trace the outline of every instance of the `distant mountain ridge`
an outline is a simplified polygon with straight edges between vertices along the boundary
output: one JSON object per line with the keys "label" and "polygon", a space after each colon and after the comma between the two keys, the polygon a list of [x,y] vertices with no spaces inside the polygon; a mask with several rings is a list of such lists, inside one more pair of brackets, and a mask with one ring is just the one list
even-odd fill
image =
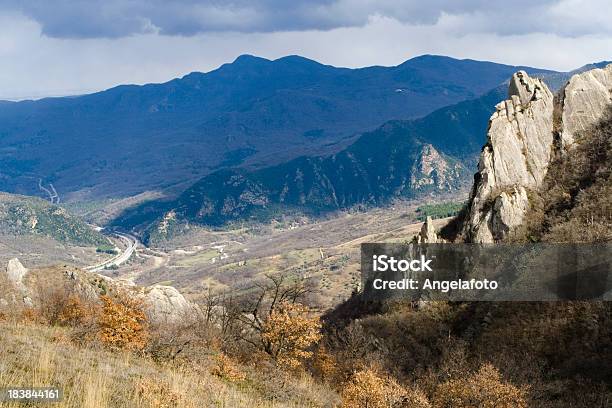
{"label": "distant mountain ridge", "polygon": [[177,233],[186,223],[220,225],[233,220],[272,216],[279,211],[291,211],[319,213],[360,205],[370,206],[383,204],[394,198],[415,198],[420,196],[457,191],[468,186],[475,170],[470,164],[475,163],[485,134],[487,122],[498,100],[505,97],[504,87],[498,87],[480,97],[437,110],[423,118],[410,121],[390,121],[377,129],[363,134],[353,143],[335,154],[315,156],[303,156],[275,166],[254,170],[239,168],[220,170],[204,177],[183,192],[176,200],[149,202],[130,210],[115,220],[114,224],[126,228],[146,228],[152,221],[157,220],[148,231],[148,235],[160,238]]}
{"label": "distant mountain ridge", "polygon": [[[251,56],[241,56],[234,61],[208,73],[192,73],[162,84],[124,85],[93,94],[67,98],[53,98],[0,104],[0,190],[33,195],[39,194],[36,178],[53,183],[64,199],[74,198],[77,192],[80,199],[123,196],[154,189],[165,189],[178,183],[185,186],[220,168],[245,164],[254,167],[263,167],[285,162],[299,156],[328,153],[341,150],[355,135],[377,127],[390,120],[421,117],[439,108],[479,96],[501,83],[520,67],[437,56],[420,56],[395,67],[372,67],[357,69],[337,68],[296,56],[285,57],[273,61]],[[532,74],[551,74],[555,72],[522,67]]]}

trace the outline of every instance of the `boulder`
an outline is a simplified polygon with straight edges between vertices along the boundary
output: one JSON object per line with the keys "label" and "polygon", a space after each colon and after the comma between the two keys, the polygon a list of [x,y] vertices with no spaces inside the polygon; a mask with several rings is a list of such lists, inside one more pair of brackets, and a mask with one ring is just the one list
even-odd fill
{"label": "boulder", "polygon": [[151,320],[158,323],[175,322],[181,321],[186,319],[195,313],[195,306],[184,298],[184,296],[174,287],[162,285],[155,285],[144,288],[141,295],[148,310]]}
{"label": "boulder", "polygon": [[23,287],[23,279],[28,272],[28,269],[24,267],[21,263],[18,258],[14,258],[9,260],[6,269],[6,274],[9,280],[13,284],[18,287]]}
{"label": "boulder", "polygon": [[419,233],[416,238],[416,243],[436,243],[440,242],[435,229],[431,216],[426,216],[426,220],[423,224]]}

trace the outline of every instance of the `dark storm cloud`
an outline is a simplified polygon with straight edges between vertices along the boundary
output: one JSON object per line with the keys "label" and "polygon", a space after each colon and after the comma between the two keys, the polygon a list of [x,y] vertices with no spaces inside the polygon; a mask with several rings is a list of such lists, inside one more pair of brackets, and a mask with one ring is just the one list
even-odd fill
{"label": "dark storm cloud", "polygon": [[[241,32],[261,32],[325,30],[341,27],[364,26],[372,17],[389,17],[404,23],[422,25],[434,25],[443,17],[452,17],[452,29],[461,34],[472,32],[491,32],[504,35],[537,32],[547,32],[567,36],[597,33],[601,28],[596,24],[572,20],[571,7],[579,0],[519,0],[495,2],[488,0],[443,1],[439,0],[235,0],[231,1],[209,0],[176,0],[172,1],[154,0],[56,0],[32,0],[12,1],[0,0],[3,10],[18,11],[41,24],[43,35],[60,38],[115,38],[144,33],[155,32],[164,35],[192,36],[199,33],[232,31]],[[556,14],[563,18],[563,25],[556,20]],[[569,12],[564,8],[564,3],[569,3]]]}

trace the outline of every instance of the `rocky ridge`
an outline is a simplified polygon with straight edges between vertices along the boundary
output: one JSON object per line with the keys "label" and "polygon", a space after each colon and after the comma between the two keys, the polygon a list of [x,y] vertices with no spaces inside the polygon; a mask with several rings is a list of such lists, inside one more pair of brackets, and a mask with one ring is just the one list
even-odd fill
{"label": "rocky ridge", "polygon": [[94,230],[81,219],[59,206],[42,199],[0,192],[0,235],[7,236],[35,236],[48,237],[56,241],[81,246],[98,246],[107,244],[107,240],[99,232]]}
{"label": "rocky ridge", "polygon": [[40,301],[45,285],[51,285],[51,290],[60,288],[65,285],[87,299],[95,301],[103,294],[121,291],[134,298],[142,301],[151,322],[160,324],[181,321],[197,314],[198,310],[197,306],[189,301],[174,287],[163,285],[154,285],[146,287],[139,287],[130,282],[110,278],[106,276],[81,270],[67,265],[48,268],[34,269],[30,270],[24,267],[18,259],[14,258],[9,261],[5,270],[5,280],[9,286],[0,295],[0,306],[12,305],[17,306],[33,307]]}
{"label": "rocky ridge", "polygon": [[467,215],[463,225],[463,235],[468,242],[489,243],[500,241],[507,237],[511,230],[521,224],[529,205],[529,192],[540,187],[546,174],[549,163],[557,155],[564,154],[571,149],[578,133],[592,125],[603,116],[606,107],[612,104],[612,64],[602,69],[595,69],[573,76],[555,98],[543,81],[529,77],[523,70],[514,74],[509,84],[509,99],[499,103],[490,119],[486,143],[481,153],[478,168],[469,202]]}

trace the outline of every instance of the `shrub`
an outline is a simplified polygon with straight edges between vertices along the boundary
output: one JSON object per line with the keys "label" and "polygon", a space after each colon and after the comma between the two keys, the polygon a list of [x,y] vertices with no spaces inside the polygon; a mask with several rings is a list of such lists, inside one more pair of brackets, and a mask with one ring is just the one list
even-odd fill
{"label": "shrub", "polygon": [[311,316],[308,307],[297,303],[282,302],[277,308],[273,309],[265,323],[261,335],[262,339],[266,346],[266,350],[280,366],[295,369],[303,365],[303,360],[312,357],[312,352],[307,350],[321,339],[321,325],[318,317]]}
{"label": "shrub", "polygon": [[39,312],[35,309],[30,307],[25,307],[21,312],[21,322],[26,324],[35,323],[39,323],[42,319]]}
{"label": "shrub", "polygon": [[316,351],[313,356],[313,360],[312,367],[321,379],[329,381],[334,379],[338,376],[339,372],[339,368],[336,360],[333,355],[329,353],[325,347],[321,345]]}
{"label": "shrub", "polygon": [[212,374],[223,379],[233,382],[234,381],[241,381],[245,379],[245,375],[240,370],[231,358],[224,353],[220,353],[216,359],[216,364],[211,371]]}
{"label": "shrub", "polygon": [[388,377],[383,377],[375,371],[371,369],[364,369],[354,373],[342,390],[343,408],[388,408],[395,407],[418,408],[428,408],[430,405],[425,395],[418,391],[410,391],[403,388],[394,380]]}
{"label": "shrub", "polygon": [[147,318],[140,302],[128,296],[123,295],[119,295],[115,298],[105,295],[100,297],[103,304],[100,318],[99,319],[99,337],[103,344],[112,349],[120,349],[134,351],[142,351],[147,344],[148,339]]}
{"label": "shrub", "polygon": [[68,300],[73,294],[71,290],[66,283],[62,282],[58,284],[53,284],[46,282],[38,282],[38,286],[37,290],[38,296],[38,306],[40,317],[47,322],[52,325],[60,324],[60,316],[65,309],[66,309]]}
{"label": "shrub", "polygon": [[[149,378],[143,378],[136,385],[139,399],[144,402],[149,406],[153,408],[173,408],[179,406],[186,406],[188,403],[180,394],[175,391],[167,384],[163,382],[154,381]],[[189,406],[193,406],[190,403]]]}
{"label": "shrub", "polygon": [[498,370],[490,364],[485,364],[477,372],[466,378],[452,379],[438,386],[435,393],[434,406],[438,408],[520,408],[527,407],[526,400],[526,392],[509,383],[504,383]]}
{"label": "shrub", "polygon": [[57,320],[60,325],[77,326],[82,324],[92,317],[91,312],[93,305],[86,305],[80,297],[72,293],[66,300],[58,315]]}

